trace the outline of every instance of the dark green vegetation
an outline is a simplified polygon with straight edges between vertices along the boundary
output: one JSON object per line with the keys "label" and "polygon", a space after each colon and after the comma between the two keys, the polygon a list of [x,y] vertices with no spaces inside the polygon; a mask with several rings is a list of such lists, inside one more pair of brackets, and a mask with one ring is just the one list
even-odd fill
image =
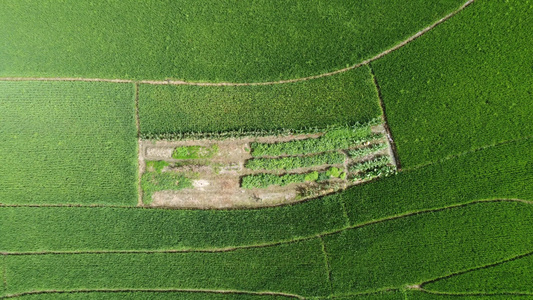
{"label": "dark green vegetation", "polygon": [[[339,234],[328,236],[324,238],[332,271],[334,293],[347,293],[382,288],[399,287],[409,284],[418,284],[429,279],[453,273],[465,269],[487,264],[529,251],[533,248],[533,205],[520,203],[491,202],[493,203],[480,203],[396,219],[346,231]],[[352,268],[345,266],[358,266]]]}
{"label": "dark green vegetation", "polygon": [[515,139],[532,135],[533,127],[530,116],[533,109],[533,78],[531,70],[533,63],[533,33],[530,26],[533,22],[533,7],[529,1],[477,1],[458,15],[409,44],[372,64],[381,88],[389,122],[403,167],[410,167],[434,161],[447,156],[507,140]]}
{"label": "dark green vegetation", "polygon": [[330,151],[334,151],[340,149],[345,149],[362,145],[366,142],[381,138],[381,134],[373,134],[371,130],[372,125],[379,125],[377,118],[366,124],[359,124],[352,126],[333,128],[326,131],[325,134],[317,138],[308,138],[299,140],[295,140],[287,142],[271,143],[251,143],[252,151],[251,155],[255,157],[268,156],[299,155]]}
{"label": "dark green vegetation", "polygon": [[197,146],[183,146],[175,148],[172,154],[172,158],[177,159],[203,159],[212,158],[218,151],[218,145],[212,145],[211,147]]}
{"label": "dark green vegetation", "polygon": [[357,149],[349,150],[348,153],[349,156],[354,159],[361,158],[369,155],[375,152],[383,150],[387,148],[387,143],[378,143],[380,144],[375,144],[368,147],[361,148]]}
{"label": "dark green vegetation", "polygon": [[329,77],[288,84],[261,86],[217,86],[155,85],[141,84],[139,90],[139,110],[141,125],[141,134],[148,138],[175,137],[184,132],[219,132],[235,130],[253,131],[260,130],[301,129],[312,127],[324,128],[330,125],[339,125],[352,124],[356,121],[365,122],[379,116],[380,112],[376,91],[367,66],[352,71]]}
{"label": "dark green vegetation", "polygon": [[0,7],[0,40],[4,41],[0,47],[0,76],[22,76],[156,79],[176,78],[192,81],[259,81],[301,77],[339,69],[361,61],[398,43],[461,5],[463,0],[430,1],[416,0],[398,2],[385,0],[363,1],[287,1],[282,4],[268,0],[254,1],[253,5],[246,1],[233,0],[215,1],[120,1],[91,2],[72,0],[62,1],[2,0]]}
{"label": "dark green vegetation", "polygon": [[134,114],[134,89],[132,84],[53,82],[29,82],[0,82],[0,203],[9,204],[52,204],[65,203],[130,205],[136,203],[137,194],[136,183],[137,148]]}
{"label": "dark green vegetation", "polygon": [[306,173],[289,173],[281,175],[262,173],[243,176],[241,179],[241,186],[246,189],[253,188],[265,188],[273,185],[284,186],[293,183],[298,183],[322,181],[334,178],[346,179],[346,174],[340,169],[332,166],[325,171],[317,172],[319,171],[314,171]]}
{"label": "dark green vegetation", "polygon": [[533,277],[533,256],[530,250],[529,255],[506,262],[485,268],[472,270],[452,277],[446,278],[425,284],[424,288],[431,291],[435,291],[453,293],[503,293],[501,292],[530,293],[533,297],[533,288],[531,280]]}
{"label": "dark green vegetation", "polygon": [[319,166],[329,164],[329,165],[338,164],[343,164],[346,158],[344,154],[336,152],[326,152],[328,153],[323,153],[306,156],[299,156],[276,158],[257,158],[248,160],[245,165],[246,168],[254,170],[289,170],[308,167]]}
{"label": "dark green vegetation", "polygon": [[[285,244],[276,246],[211,253],[192,252],[186,253],[167,253],[63,254],[8,256],[6,260],[5,277],[7,283],[7,292],[11,294],[25,291],[46,289],[59,290],[92,289],[126,289],[130,288],[147,289],[159,288],[208,289],[251,291],[276,291],[299,294],[307,296],[328,295],[329,291],[325,270],[324,259],[319,240],[313,240],[295,243]],[[294,279],[299,283],[294,285]]]}

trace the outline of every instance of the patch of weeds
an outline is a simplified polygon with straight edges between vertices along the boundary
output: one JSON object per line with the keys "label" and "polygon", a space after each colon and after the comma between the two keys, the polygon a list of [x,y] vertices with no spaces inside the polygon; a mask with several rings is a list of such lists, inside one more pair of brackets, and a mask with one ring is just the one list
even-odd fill
{"label": "patch of weeds", "polygon": [[180,173],[172,172],[155,172],[147,172],[142,175],[141,180],[141,185],[143,192],[143,202],[146,204],[150,204],[152,201],[152,194],[157,191],[170,190],[179,190],[192,187],[191,179]]}
{"label": "patch of weeds", "polygon": [[210,147],[200,146],[181,146],[175,148],[172,154],[172,158],[177,159],[203,159],[212,158],[218,151],[218,146],[215,144]]}
{"label": "patch of weeds", "polygon": [[169,163],[165,161],[147,161],[146,164],[146,166],[148,170],[152,170],[158,173],[161,173],[163,169],[167,166],[169,166]]}

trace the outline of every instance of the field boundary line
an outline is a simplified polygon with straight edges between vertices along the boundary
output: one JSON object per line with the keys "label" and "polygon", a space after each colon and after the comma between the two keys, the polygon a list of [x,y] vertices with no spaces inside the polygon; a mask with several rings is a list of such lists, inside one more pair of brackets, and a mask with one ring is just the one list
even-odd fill
{"label": "field boundary line", "polygon": [[332,281],[332,272],[331,265],[329,260],[329,256],[326,250],[325,241],[324,243],[323,237],[319,236],[317,237],[320,241],[321,246],[321,250],[323,254],[326,274],[326,279],[328,283],[330,290],[330,294],[334,293]]}
{"label": "field boundary line", "polygon": [[420,169],[426,167],[444,162],[448,160],[458,158],[476,152],[500,146],[507,144],[530,140],[533,136],[533,135],[529,135],[531,136],[527,136],[514,139],[506,140],[501,141],[490,144],[484,145],[477,148],[472,149],[444,157],[434,161],[418,165],[404,169],[403,171],[412,171]]}
{"label": "field boundary line", "polygon": [[139,84],[166,85],[184,85],[207,86],[257,86],[293,83],[310,80],[317,79],[334,75],[352,70],[368,64],[385,56],[388,54],[401,48],[428,32],[437,26],[451,18],[476,1],[477,0],[468,0],[457,9],[453,11],[414,34],[408,37],[408,38],[368,59],[348,67],[329,72],[305,77],[275,81],[245,83],[229,82],[192,82],[180,80],[139,80],[117,79],[89,78],[53,78],[35,77],[31,78],[21,77],[6,77],[0,78],[0,81],[76,81],[99,82],[128,83],[135,82]]}
{"label": "field boundary line", "polygon": [[436,295],[451,296],[458,296],[456,297],[465,296],[533,296],[533,293],[523,292],[496,292],[492,293],[488,292],[483,292],[461,293],[451,293],[432,291],[423,289],[419,289],[419,291],[428,294]]}
{"label": "field boundary line", "polygon": [[137,147],[137,185],[138,201],[137,206],[143,206],[142,196],[141,177],[142,172],[141,167],[143,163],[141,154],[142,148],[142,142],[140,136],[140,130],[139,107],[139,84],[134,82],[134,88],[135,118],[136,127]]}
{"label": "field boundary line", "polygon": [[3,265],[2,268],[3,289],[4,293],[7,292],[7,256],[6,254],[2,254]]}
{"label": "field boundary line", "polygon": [[273,247],[283,245],[308,241],[343,232],[349,230],[361,228],[375,224],[417,215],[442,211],[484,203],[503,202],[517,202],[529,205],[533,205],[533,201],[518,199],[506,199],[498,198],[496,199],[487,199],[475,200],[468,202],[455,204],[443,207],[419,210],[373,220],[338,229],[309,236],[293,239],[283,240],[271,243],[255,244],[214,248],[182,249],[126,250],[108,250],[60,251],[49,251],[27,252],[10,252],[8,251],[0,252],[0,255],[68,255],[91,254],[142,254],[165,253],[209,253],[228,252],[248,249]]}
{"label": "field boundary line", "polygon": [[387,119],[385,104],[383,100],[382,92],[375,73],[373,69],[370,64],[368,66],[370,70],[371,75],[377,94],[379,100],[379,104],[382,112],[383,125],[386,132],[386,136],[392,153],[393,162],[396,167],[398,171],[401,171],[401,165],[397,151],[396,145],[392,136],[390,128],[388,124],[388,117]]}
{"label": "field boundary line", "polygon": [[133,292],[143,292],[166,293],[182,292],[185,293],[196,293],[219,294],[234,294],[249,295],[280,296],[299,299],[304,299],[306,298],[300,295],[280,292],[270,292],[266,291],[262,292],[245,291],[237,290],[226,290],[204,289],[76,289],[72,290],[47,290],[23,292],[14,294],[10,294],[0,297],[0,299],[6,298],[15,298],[29,295],[52,294],[64,294],[87,293],[110,293]]}
{"label": "field boundary line", "polygon": [[429,290],[424,289],[424,285],[432,283],[454,277],[460,275],[479,270],[487,269],[501,265],[533,255],[533,251],[521,254],[492,263],[480,266],[470,268],[459,271],[443,276],[438,277],[430,280],[425,281],[419,284],[420,290],[431,292],[435,292],[440,293],[439,291]]}

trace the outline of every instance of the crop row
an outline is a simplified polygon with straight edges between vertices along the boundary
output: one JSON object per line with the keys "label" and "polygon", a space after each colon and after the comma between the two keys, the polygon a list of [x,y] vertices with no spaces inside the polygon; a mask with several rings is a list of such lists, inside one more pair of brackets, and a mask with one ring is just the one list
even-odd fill
{"label": "crop row", "polygon": [[316,171],[305,173],[299,173],[279,175],[265,173],[246,175],[241,178],[241,187],[248,189],[255,188],[265,188],[273,185],[284,186],[293,183],[313,182],[326,180],[334,178],[346,179],[346,174],[340,168],[332,167],[327,170],[320,172]]}
{"label": "crop row", "polygon": [[389,156],[379,156],[381,157],[373,158],[373,159],[358,163],[350,166],[349,169],[350,172],[364,172],[382,167],[390,163],[391,161]]}
{"label": "crop row", "polygon": [[317,138],[310,138],[277,143],[251,143],[252,152],[252,156],[256,157],[267,156],[299,155],[338,150],[339,149],[348,149],[382,137],[380,134],[373,134],[370,128],[374,125],[379,124],[379,120],[376,119],[368,123],[328,130],[325,134]]}
{"label": "crop row", "polygon": [[337,152],[328,152],[319,154],[306,156],[297,156],[277,158],[257,158],[251,159],[246,162],[245,167],[254,170],[290,170],[300,168],[317,166],[326,165],[341,164],[345,161],[346,157],[345,155]]}
{"label": "crop row", "polygon": [[387,148],[387,143],[378,143],[380,144],[376,144],[361,148],[350,150],[348,152],[349,157],[353,159],[356,159],[364,157],[374,153],[378,152]]}
{"label": "crop row", "polygon": [[180,190],[186,188],[193,187],[190,178],[180,173],[175,172],[171,171],[167,172],[156,172],[146,172],[142,175],[141,180],[141,185],[143,193],[143,202],[147,204],[151,203],[152,199],[152,194],[157,191],[170,190]]}

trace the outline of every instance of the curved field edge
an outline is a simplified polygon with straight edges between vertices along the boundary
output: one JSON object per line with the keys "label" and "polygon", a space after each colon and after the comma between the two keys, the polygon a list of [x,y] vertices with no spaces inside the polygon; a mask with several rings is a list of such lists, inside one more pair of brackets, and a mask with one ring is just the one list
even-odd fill
{"label": "curved field edge", "polygon": [[533,109],[531,98],[533,82],[530,67],[533,63],[533,52],[530,46],[533,41],[529,24],[533,23],[533,8],[528,1],[476,1],[461,13],[404,47],[372,63],[371,66],[376,75],[387,112],[387,117],[403,168],[412,168],[436,161],[442,157],[454,155],[490,144],[530,136],[533,129],[530,114]]}
{"label": "curved field edge", "polygon": [[448,276],[434,279],[420,285],[426,291],[438,293],[468,294],[485,293],[492,293],[496,294],[501,293],[515,293],[517,294],[524,293],[533,295],[533,288],[526,278],[533,278],[533,250],[524,254],[480,267],[461,271]]}
{"label": "curved field edge", "polygon": [[232,81],[236,82],[263,81],[304,77],[338,70],[369,58],[402,41],[446,14],[455,11],[465,1],[451,0],[434,3],[420,0],[398,3],[381,0],[358,2],[334,1],[324,2],[312,1],[308,3],[290,2],[285,5],[277,5],[268,1],[259,1],[252,6],[240,1],[226,0],[214,4],[198,1],[187,3],[142,2],[126,5],[118,1],[103,4],[71,1],[61,6],[52,1],[37,2],[3,1],[0,17],[3,21],[0,31],[0,37],[7,41],[0,49],[2,77],[81,77],[147,79],[163,80],[171,78],[195,81]]}
{"label": "curved field edge", "polygon": [[248,210],[171,210],[136,208],[84,207],[14,207],[0,206],[0,251],[9,252],[72,251],[177,250],[214,249],[288,242],[338,231],[351,226],[356,226],[388,219],[482,200],[500,201],[495,198],[533,200],[532,172],[533,162],[530,153],[533,146],[533,141],[528,139],[495,146],[439,162],[419,169],[400,172],[396,175],[349,189],[341,193],[287,206]]}

